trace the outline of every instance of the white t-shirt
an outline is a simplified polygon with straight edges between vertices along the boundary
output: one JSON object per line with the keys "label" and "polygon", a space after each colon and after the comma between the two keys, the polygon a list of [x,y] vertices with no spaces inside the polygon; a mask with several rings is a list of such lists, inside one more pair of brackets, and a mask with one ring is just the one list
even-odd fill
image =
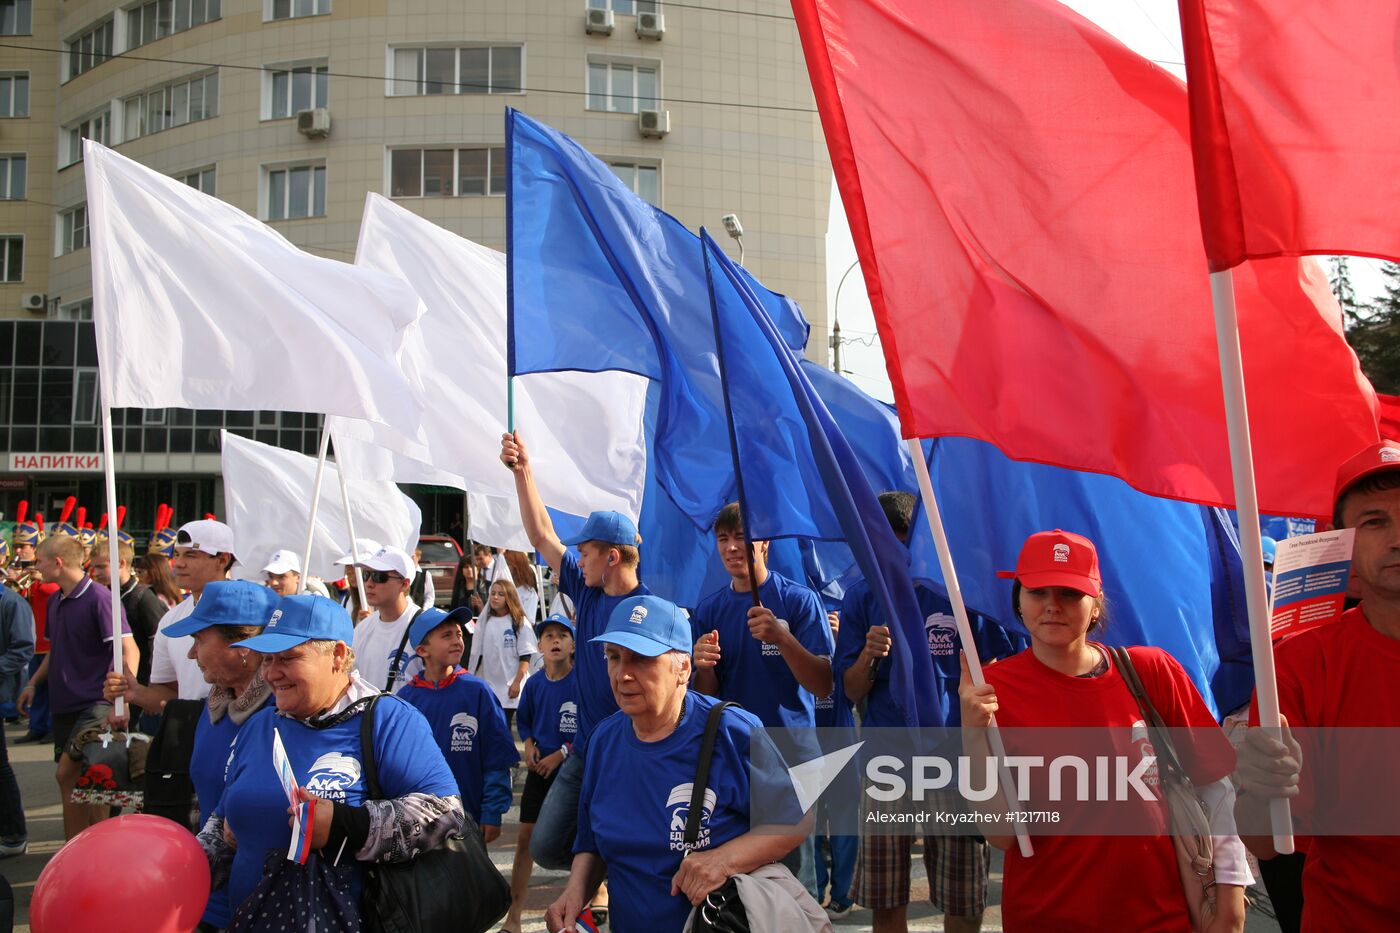
{"label": "white t-shirt", "polygon": [[[538,652],[538,642],[528,618],[520,627],[518,635],[513,629],[510,616],[493,616],[478,619],[478,627],[472,641],[472,653],[468,670],[478,675],[488,683],[504,708],[518,708],[519,694],[513,698],[509,696],[509,688],[516,675],[521,657],[529,657]],[[521,682],[521,694],[528,675]]]}
{"label": "white t-shirt", "polygon": [[[420,608],[411,604],[398,619],[390,622],[382,620],[377,610],[356,626],[353,641],[356,668],[363,678],[376,688],[382,690],[388,677],[391,661],[401,645],[405,631]],[[422,663],[411,648],[405,645],[398,677],[387,692],[392,693],[422,670]]]}
{"label": "white t-shirt", "polygon": [[526,624],[532,626],[536,620],[539,603],[539,595],[537,590],[531,587],[517,587],[517,592]]}
{"label": "white t-shirt", "polygon": [[201,700],[209,694],[210,688],[196,662],[189,657],[188,653],[194,642],[193,636],[168,637],[163,634],[165,629],[189,616],[195,608],[195,597],[191,595],[178,604],[164,615],[159,622],[156,636],[153,641],[150,684],[177,683],[178,698],[182,700]]}

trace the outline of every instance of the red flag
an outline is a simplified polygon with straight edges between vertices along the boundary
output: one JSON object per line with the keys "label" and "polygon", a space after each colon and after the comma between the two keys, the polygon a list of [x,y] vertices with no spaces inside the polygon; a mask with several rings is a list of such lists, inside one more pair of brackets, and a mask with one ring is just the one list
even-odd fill
{"label": "red flag", "polygon": [[1400,439],[1400,397],[1378,394],[1378,418],[1381,437],[1385,439]]}
{"label": "red flag", "polygon": [[[1013,458],[1117,475],[1146,493],[1213,504],[1234,503],[1218,355],[1190,161],[1187,99],[1181,83],[1054,0],[793,0],[829,148],[866,280],[906,436],[965,435],[992,442]],[[1279,259],[1250,263],[1235,274],[1261,508],[1274,514],[1327,515],[1336,458],[1376,440],[1374,397],[1342,335],[1340,311],[1316,262]]]}
{"label": "red flag", "polygon": [[1204,238],[1213,269],[1229,268],[1248,258],[1312,254],[1370,255],[1400,261],[1400,179],[1395,160],[1400,148],[1400,75],[1395,44],[1400,31],[1400,3],[1375,0],[1180,0],[1194,152]]}

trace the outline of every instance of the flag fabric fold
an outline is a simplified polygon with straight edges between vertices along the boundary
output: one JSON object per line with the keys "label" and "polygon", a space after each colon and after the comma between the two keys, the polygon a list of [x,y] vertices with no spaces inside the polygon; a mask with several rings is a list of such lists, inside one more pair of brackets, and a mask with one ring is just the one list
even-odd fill
{"label": "flag fabric fold", "polygon": [[[352,541],[338,489],[337,464],[327,462],[310,558],[300,552],[305,545],[311,495],[317,463],[316,458],[239,437],[226,431],[222,433],[222,467],[226,522],[233,530],[237,560],[233,571],[237,578],[258,579],[274,551],[285,548],[300,553],[306,571],[325,580],[339,579],[345,572],[333,562],[350,551]],[[411,554],[416,547],[421,525],[421,513],[417,505],[392,483],[360,480],[346,480],[356,536],[404,548]]]}
{"label": "flag fabric fold", "polygon": [[1312,254],[1368,255],[1400,261],[1400,175],[1395,170],[1395,153],[1400,150],[1400,78],[1395,43],[1400,31],[1400,4],[1355,0],[1179,0],[1191,112],[1191,128],[1202,228],[1212,270],[1228,269],[1250,258]]}
{"label": "flag fabric fold", "polygon": [[[1054,0],[885,0],[794,0],[794,7],[832,159],[878,326],[905,437],[966,436],[988,441],[1015,459],[1113,475],[1152,495],[1230,506],[1234,499],[1217,347],[1190,160],[1188,105],[1183,84]],[[1374,398],[1342,333],[1340,313],[1315,262],[1273,258],[1240,266],[1235,277],[1260,507],[1277,514],[1325,515],[1334,472],[1331,452],[1355,450],[1374,440]]]}
{"label": "flag fabric fold", "polygon": [[845,541],[890,623],[896,649],[885,662],[891,664],[890,689],[911,726],[941,726],[946,719],[941,697],[926,686],[935,682],[924,627],[909,571],[909,554],[893,533],[851,447],[737,268],[702,228],[701,235],[734,469],[739,479],[746,534],[753,540],[799,537]]}
{"label": "flag fabric fold", "polygon": [[281,410],[336,414],[377,422],[393,431],[413,434],[423,415],[418,393],[404,374],[399,355],[422,310],[416,296],[401,279],[302,252],[271,228],[229,204],[158,173],[89,140],[84,145],[91,243],[94,317],[103,403],[113,407]]}

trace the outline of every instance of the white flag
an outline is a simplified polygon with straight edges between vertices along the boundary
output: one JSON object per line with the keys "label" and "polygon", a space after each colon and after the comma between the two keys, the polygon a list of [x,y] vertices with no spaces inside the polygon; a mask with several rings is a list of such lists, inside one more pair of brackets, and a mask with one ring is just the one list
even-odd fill
{"label": "white flag", "polygon": [[[258,579],[274,551],[285,548],[300,553],[305,546],[311,494],[317,462],[316,458],[222,432],[222,465],[226,520],[235,535],[235,578]],[[357,480],[346,480],[356,535],[414,552],[419,536],[422,515],[417,505],[392,483]],[[317,524],[309,564],[302,553],[304,570],[326,580],[340,579],[345,570],[333,562],[351,550],[351,540],[340,495],[337,465],[327,462],[317,517]]]}
{"label": "white flag", "polygon": [[[487,496],[515,499],[513,475],[499,463],[500,438],[507,426],[506,309],[505,256],[438,227],[378,195],[368,195],[355,264],[408,281],[426,307],[418,332],[405,342],[405,367],[425,393],[423,430],[414,443],[405,443],[376,425],[337,418],[332,426],[338,459],[350,475],[452,486]],[[629,373],[566,373],[535,374],[515,379],[515,425],[529,449],[542,498],[549,507],[577,516],[605,508],[638,517],[646,468],[644,429],[646,379]],[[373,444],[393,450],[388,461],[356,446]]]}
{"label": "white flag", "polygon": [[410,385],[398,358],[423,309],[413,291],[392,276],[302,252],[271,228],[238,209],[87,140],[84,151],[90,225],[94,313],[103,400],[113,407],[285,410],[337,414],[382,422],[411,435],[421,423],[421,393]]}

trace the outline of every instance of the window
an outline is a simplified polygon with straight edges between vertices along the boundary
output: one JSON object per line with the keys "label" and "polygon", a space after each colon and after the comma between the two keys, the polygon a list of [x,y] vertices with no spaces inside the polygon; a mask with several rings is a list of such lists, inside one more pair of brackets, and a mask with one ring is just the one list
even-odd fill
{"label": "window", "polygon": [[313,64],[266,72],[270,96],[269,106],[265,111],[265,119],[279,119],[293,117],[302,110],[328,106],[328,66],[324,64]]}
{"label": "window", "polygon": [[109,18],[68,42],[68,79],[73,78],[95,67],[111,57],[113,50],[113,22]]}
{"label": "window", "polygon": [[97,369],[80,368],[76,370],[73,397],[72,420],[74,424],[97,424],[98,402]]}
{"label": "window", "polygon": [[83,156],[82,139],[92,139],[106,146],[109,140],[110,118],[110,110],[103,110],[65,129],[66,151],[63,155],[62,166],[70,165],[82,160]]}
{"label": "window", "polygon": [[521,93],[523,88],[523,45],[473,46],[393,48],[393,82],[391,86],[393,95],[482,94]]}
{"label": "window", "polygon": [[12,36],[19,35],[28,35],[32,33],[32,0],[0,0],[0,35]]}
{"label": "window", "polygon": [[88,219],[85,205],[80,205],[61,213],[59,255],[65,255],[74,251],[87,248],[89,244],[88,229]]}
{"label": "window", "polygon": [[131,49],[170,35],[219,19],[221,15],[221,0],[152,0],[127,11],[127,48]]}
{"label": "window", "polygon": [[24,200],[27,192],[27,157],[23,154],[0,154],[0,200]]}
{"label": "window", "polygon": [[175,175],[176,179],[193,188],[211,196],[215,195],[215,167],[202,169]]}
{"label": "window", "polygon": [[27,72],[18,73],[0,73],[0,117],[27,117],[29,113],[29,76]]}
{"label": "window", "polygon": [[660,191],[659,186],[659,166],[652,164],[608,161],[608,165],[633,192],[652,205],[659,206]]}
{"label": "window", "polygon": [[273,220],[325,216],[325,166],[299,166],[272,170],[268,171],[268,197],[267,218]]}
{"label": "window", "polygon": [[320,15],[328,15],[331,11],[331,0],[270,0],[270,14],[269,19],[274,20]]}
{"label": "window", "polygon": [[124,99],[123,140],[130,140],[171,128],[217,116],[218,86],[218,72],[211,72],[200,76],[150,90]]}
{"label": "window", "polygon": [[79,301],[61,306],[58,310],[57,318],[61,320],[91,321],[93,314],[93,302],[90,297]]}
{"label": "window", "polygon": [[0,282],[23,282],[23,246],[24,238],[20,236],[0,236]]}
{"label": "window", "polygon": [[657,109],[659,98],[659,67],[657,63],[640,63],[590,60],[588,66],[588,86],[587,109],[615,112],[635,113],[640,109]]}
{"label": "window", "polygon": [[636,13],[651,12],[656,12],[660,3],[655,0],[589,0],[589,7],[595,9],[611,9],[616,13],[622,15],[632,15]]}
{"label": "window", "polygon": [[504,195],[505,191],[505,148],[469,147],[456,149],[400,149],[392,151],[390,157],[390,195],[395,198]]}

